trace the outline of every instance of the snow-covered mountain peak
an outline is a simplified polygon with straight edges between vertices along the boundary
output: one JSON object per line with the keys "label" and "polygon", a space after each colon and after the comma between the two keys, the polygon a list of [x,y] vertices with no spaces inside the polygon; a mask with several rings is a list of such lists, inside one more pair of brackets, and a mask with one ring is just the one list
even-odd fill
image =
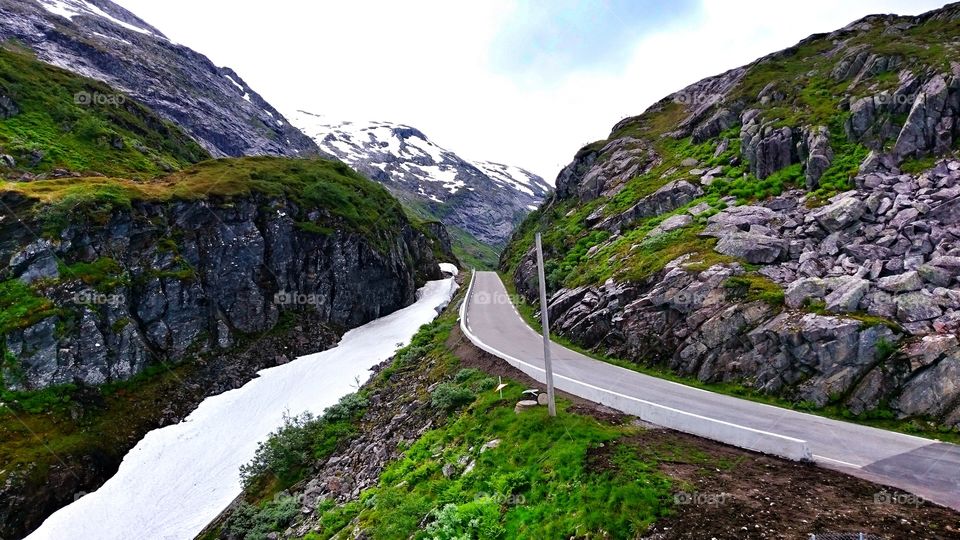
{"label": "snow-covered mountain peak", "polygon": [[447,193],[430,193],[426,196],[436,202],[443,202],[463,189],[472,190],[478,189],[477,182],[492,182],[502,187],[520,192],[530,197],[541,199],[552,188],[542,178],[521,168],[490,162],[464,160],[454,153],[432,142],[422,131],[409,125],[380,121],[342,121],[304,111],[298,111],[289,117],[291,122],[309,136],[324,150],[355,167],[361,165],[378,169],[398,182],[432,182],[441,184]]}
{"label": "snow-covered mountain peak", "polygon": [[322,151],[332,154],[367,176],[381,183],[401,198],[414,202],[442,220],[445,224],[463,229],[486,245],[502,246],[512,232],[513,226],[544,199],[552,187],[540,177],[519,167],[490,162],[463,159],[454,152],[436,144],[417,128],[408,125],[381,121],[347,121],[300,110],[287,116],[290,122],[314,140]]}

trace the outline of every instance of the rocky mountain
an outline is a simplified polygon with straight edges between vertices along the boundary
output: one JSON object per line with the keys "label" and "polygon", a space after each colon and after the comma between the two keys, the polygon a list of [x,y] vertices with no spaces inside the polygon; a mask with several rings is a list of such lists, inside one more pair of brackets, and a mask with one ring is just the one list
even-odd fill
{"label": "rocky mountain", "polygon": [[0,148],[0,366],[0,536],[20,537],[80,493],[95,489],[115,472],[125,454],[148,431],[183,419],[203,398],[246,384],[257,371],[333,345],[341,333],[412,303],[419,284],[439,276],[438,260],[454,260],[445,230],[436,224],[411,222],[399,202],[385,189],[337,161],[259,156],[215,160],[179,128],[130,96],[114,103],[75,102],[75,94],[123,95],[107,85],[40,62],[26,52],[0,49]]}
{"label": "rocky mountain", "polygon": [[[165,118],[181,126],[215,157],[252,155],[307,156],[319,154],[317,147],[253,90],[230,68],[216,66],[204,56],[184,46],[171,42],[158,30],[109,0],[0,0],[0,42],[11,40],[34,51],[39,59],[85,76],[102,81],[145,104]],[[77,99],[109,101],[118,99],[114,95],[88,94],[78,95]]]}
{"label": "rocky mountain", "polygon": [[502,269],[512,273],[519,294],[536,303],[533,232],[543,230],[552,295],[548,306],[555,331],[588,348],[712,383],[734,383],[816,407],[832,406],[865,418],[909,418],[960,428],[960,281],[960,121],[960,65],[953,61],[960,45],[960,5],[953,4],[918,17],[868,16],[832,33],[809,37],[793,47],[688,86],[614,126],[609,138],[584,147],[558,176],[556,193],[519,228],[501,259]]}
{"label": "rocky mountain", "polygon": [[381,183],[416,212],[426,217],[439,218],[451,231],[458,254],[467,262],[486,264],[495,262],[496,253],[505,243],[514,228],[528,212],[536,208],[550,191],[552,187],[540,177],[521,168],[490,162],[468,161],[430,141],[421,131],[409,126],[384,122],[333,122],[320,115],[299,111],[290,120],[316,141],[321,149],[342,160],[370,178]]}

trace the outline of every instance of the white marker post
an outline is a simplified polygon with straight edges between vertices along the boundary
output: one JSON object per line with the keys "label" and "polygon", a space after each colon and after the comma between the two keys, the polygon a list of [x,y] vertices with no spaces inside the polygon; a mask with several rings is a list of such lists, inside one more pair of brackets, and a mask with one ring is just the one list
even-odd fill
{"label": "white marker post", "polygon": [[536,246],[540,294],[540,305],[544,351],[544,364],[546,380],[548,401],[548,410],[550,416],[556,416],[556,410],[554,390],[552,364],[550,350],[549,323],[544,265],[541,241],[541,235],[538,231],[536,234]]}

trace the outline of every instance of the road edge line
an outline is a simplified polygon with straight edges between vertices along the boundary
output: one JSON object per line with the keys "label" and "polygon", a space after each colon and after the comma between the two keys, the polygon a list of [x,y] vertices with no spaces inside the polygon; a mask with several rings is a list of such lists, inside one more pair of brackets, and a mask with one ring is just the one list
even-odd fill
{"label": "road edge line", "polygon": [[[744,426],[683,411],[630,396],[555,373],[555,377],[609,396],[616,398],[606,402],[598,400],[591,400],[636,415],[643,420],[669,428],[755,451],[779,456],[795,461],[814,461],[807,441]],[[709,425],[728,427],[762,437],[769,437],[788,444],[788,448],[783,449],[750,443],[740,443],[715,436],[710,429],[697,429],[655,414],[646,414],[642,407],[636,412],[617,406],[617,400],[623,400],[653,409],[705,422]],[[504,360],[531,376],[523,367],[543,374],[544,369],[516,358],[485,343],[469,329],[468,318],[468,304],[472,296],[477,273],[474,268],[471,272],[471,280],[464,299],[460,307],[460,327],[465,336],[476,346],[487,352]]]}

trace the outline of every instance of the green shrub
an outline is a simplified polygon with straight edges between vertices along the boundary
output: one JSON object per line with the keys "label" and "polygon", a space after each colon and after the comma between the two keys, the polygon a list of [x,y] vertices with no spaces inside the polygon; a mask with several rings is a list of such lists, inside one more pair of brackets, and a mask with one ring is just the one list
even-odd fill
{"label": "green shrub", "polygon": [[480,373],[479,370],[472,368],[464,368],[459,371],[454,377],[454,381],[457,383],[461,383],[465,382]]}
{"label": "green shrub", "polygon": [[431,403],[433,407],[449,411],[456,409],[473,401],[476,397],[473,391],[462,386],[448,382],[437,384],[431,395]]}
{"label": "green shrub", "polygon": [[300,509],[297,498],[286,494],[279,494],[278,496],[260,506],[255,506],[245,502],[241,502],[225,525],[225,530],[230,533],[232,537],[247,540],[265,540],[270,533],[281,531],[287,527],[298,513]]}
{"label": "green shrub", "polygon": [[283,425],[270,435],[267,440],[259,443],[255,456],[251,462],[241,466],[241,477],[245,485],[249,486],[254,481],[269,471],[281,479],[290,478],[310,462],[313,454],[313,444],[320,424],[309,412],[298,416],[284,416]]}
{"label": "green shrub", "polygon": [[249,488],[270,474],[276,476],[284,486],[291,485],[300,479],[315,461],[323,459],[331,454],[339,443],[354,432],[353,424],[365,411],[369,403],[364,394],[352,393],[343,396],[337,404],[327,408],[321,417],[315,417],[309,413],[304,413],[298,416],[284,416],[283,425],[274,432],[264,441],[260,442],[254,457],[250,462],[241,467],[241,477],[245,487]]}
{"label": "green shrub", "polygon": [[762,301],[772,306],[782,306],[784,303],[784,290],[777,284],[763,275],[751,273],[728,278],[724,285],[730,291],[734,294],[742,297],[748,301]]}
{"label": "green shrub", "polygon": [[329,407],[324,411],[323,420],[332,423],[348,421],[352,420],[366,409],[369,403],[364,395],[357,393],[351,393],[342,397],[338,403]]}
{"label": "green shrub", "polygon": [[461,505],[448,504],[430,513],[436,520],[426,526],[426,535],[433,540],[481,540],[500,538],[505,534],[505,530],[499,525],[500,515],[499,506],[489,499],[469,502]]}

